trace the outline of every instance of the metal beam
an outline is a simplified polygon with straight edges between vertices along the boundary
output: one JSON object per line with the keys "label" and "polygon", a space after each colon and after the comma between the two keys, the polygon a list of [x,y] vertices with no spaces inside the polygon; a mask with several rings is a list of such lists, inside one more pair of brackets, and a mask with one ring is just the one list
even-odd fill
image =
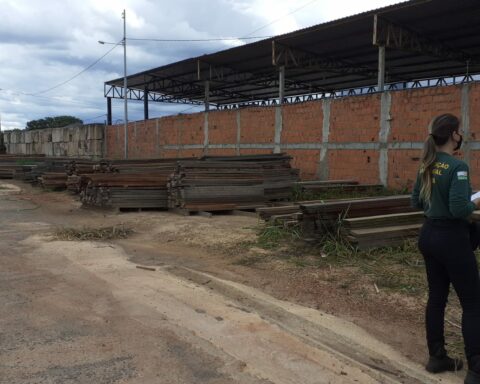
{"label": "metal beam", "polygon": [[289,47],[283,44],[272,41],[272,64],[275,66],[283,66],[290,68],[294,67],[298,69],[312,70],[312,69],[330,72],[359,75],[368,78],[375,78],[377,74],[376,71],[371,68],[357,65],[341,60],[330,58],[321,57],[317,54],[296,48]]}
{"label": "metal beam", "polygon": [[149,102],[148,94],[149,92],[147,88],[145,88],[144,91],[144,99],[143,97],[144,105],[144,120],[148,120],[149,118],[149,111],[148,100]]}
{"label": "metal beam", "polygon": [[[149,91],[147,96],[150,101],[158,102],[171,103],[184,104],[203,105],[203,101],[192,100],[187,98],[175,97],[155,92]],[[123,86],[109,85],[108,87],[105,83],[105,87],[104,91],[105,97],[113,99],[123,99]],[[130,100],[140,101],[144,101],[145,96],[143,90],[131,89],[127,89],[127,98]]]}
{"label": "metal beam", "polygon": [[[199,79],[207,80],[227,86],[238,85],[250,85],[261,88],[278,88],[278,80],[277,71],[270,69],[268,71],[256,72],[240,71],[228,66],[223,65],[219,66],[210,64],[206,62],[198,60],[197,63],[197,75]],[[322,88],[314,86],[310,84],[289,79],[290,80],[285,79],[285,85],[286,89],[301,90],[308,90],[308,92],[323,92]]]}
{"label": "metal beam", "polygon": [[107,97],[107,125],[112,125],[112,99],[111,97]]}
{"label": "metal beam", "polygon": [[413,52],[422,54],[427,56],[431,56],[464,63],[470,61],[470,57],[464,52],[458,50],[454,50],[439,42],[421,35],[408,29],[407,27],[389,21],[375,14],[374,17],[373,44],[377,46],[383,46],[400,50]]}

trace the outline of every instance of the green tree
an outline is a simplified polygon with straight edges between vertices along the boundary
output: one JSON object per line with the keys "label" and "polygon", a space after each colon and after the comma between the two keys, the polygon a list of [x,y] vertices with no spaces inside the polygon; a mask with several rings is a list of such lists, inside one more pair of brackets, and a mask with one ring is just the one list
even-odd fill
{"label": "green tree", "polygon": [[78,123],[83,124],[82,120],[72,116],[57,116],[53,117],[46,117],[42,119],[28,121],[26,125],[26,130],[34,130],[39,129],[52,128],[63,127],[71,124]]}

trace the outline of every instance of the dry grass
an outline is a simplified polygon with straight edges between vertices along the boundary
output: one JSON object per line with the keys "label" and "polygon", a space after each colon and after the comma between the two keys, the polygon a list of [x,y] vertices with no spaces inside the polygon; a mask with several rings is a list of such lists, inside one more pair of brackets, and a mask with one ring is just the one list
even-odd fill
{"label": "dry grass", "polygon": [[125,239],[135,232],[130,228],[123,225],[119,225],[117,226],[113,226],[94,228],[90,227],[74,228],[61,228],[56,230],[53,235],[54,235],[55,240],[72,241],[99,241],[119,239]]}

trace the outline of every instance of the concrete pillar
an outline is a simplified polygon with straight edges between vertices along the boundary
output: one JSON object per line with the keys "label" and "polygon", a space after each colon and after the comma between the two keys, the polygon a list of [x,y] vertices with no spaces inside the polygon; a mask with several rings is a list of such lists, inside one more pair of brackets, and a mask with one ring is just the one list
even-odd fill
{"label": "concrete pillar", "polygon": [[322,102],[323,117],[322,134],[322,147],[320,151],[320,155],[319,166],[317,171],[317,175],[320,180],[328,180],[329,178],[328,148],[330,127],[330,117],[331,99],[324,99]]}
{"label": "concrete pillar", "polygon": [[204,155],[208,155],[209,137],[209,124],[208,117],[209,113],[205,111],[204,116]]}
{"label": "concrete pillar", "polygon": [[237,109],[236,112],[236,125],[237,129],[236,134],[236,155],[238,156],[240,155],[240,151],[241,133],[241,114],[240,110]]}
{"label": "concrete pillar", "polygon": [[380,121],[379,144],[379,175],[380,183],[387,187],[388,183],[388,143],[391,126],[390,127],[391,115],[390,116],[391,108],[391,104],[392,98],[390,92],[384,92],[381,96],[381,114]]}
{"label": "concrete pillar", "polygon": [[280,105],[275,107],[275,124],[274,145],[274,153],[281,153],[281,136],[283,125],[282,106]]}
{"label": "concrete pillar", "polygon": [[285,94],[285,66],[281,66],[279,69],[279,103],[281,106],[284,102]]}
{"label": "concrete pillar", "polygon": [[378,67],[378,89],[379,93],[384,91],[385,79],[385,46],[379,46]]}
{"label": "concrete pillar", "polygon": [[156,122],[155,136],[156,138],[156,153],[157,157],[161,157],[161,153],[160,138],[160,127],[159,120],[157,117]]}
{"label": "concrete pillar", "polygon": [[469,83],[462,84],[461,97],[461,127],[464,133],[464,145],[463,143],[464,160],[470,167],[471,157],[470,118],[470,91],[471,87]]}

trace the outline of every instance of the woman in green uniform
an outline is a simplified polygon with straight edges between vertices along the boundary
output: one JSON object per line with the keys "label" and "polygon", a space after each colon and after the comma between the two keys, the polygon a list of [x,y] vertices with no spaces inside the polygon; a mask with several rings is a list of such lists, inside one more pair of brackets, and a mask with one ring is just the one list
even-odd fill
{"label": "woman in green uniform", "polygon": [[429,292],[426,310],[426,332],[428,348],[430,357],[425,369],[434,373],[461,369],[463,364],[461,360],[449,358],[445,349],[444,328],[444,316],[450,285],[453,285],[462,306],[462,330],[469,369],[464,384],[480,384],[480,282],[477,262],[471,246],[469,216],[480,207],[480,199],[471,201],[470,173],[466,163],[454,157],[453,153],[461,148],[462,136],[459,131],[460,122],[458,118],[450,114],[444,114],[435,118],[431,125],[431,133],[426,140],[421,164],[412,195],[413,206],[424,210],[426,219],[419,236],[419,248],[425,261]]}

